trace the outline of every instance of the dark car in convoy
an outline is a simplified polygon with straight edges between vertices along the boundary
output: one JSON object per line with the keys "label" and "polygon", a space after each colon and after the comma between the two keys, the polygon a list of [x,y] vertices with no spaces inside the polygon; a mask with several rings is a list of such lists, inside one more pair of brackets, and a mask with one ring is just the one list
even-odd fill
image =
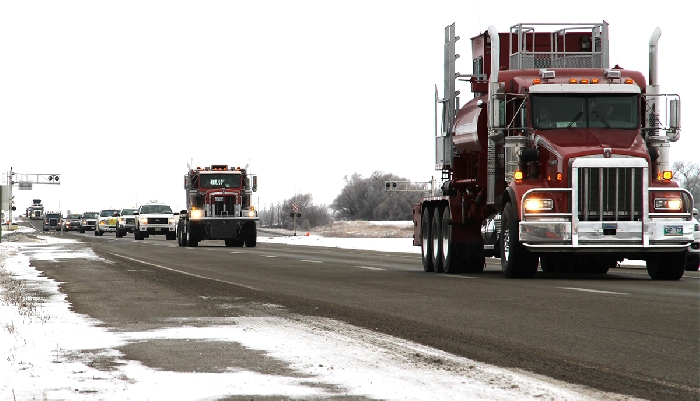
{"label": "dark car in convoy", "polygon": [[60,231],[61,229],[62,214],[55,212],[49,212],[44,215],[43,226],[43,231],[47,231],[52,230]]}
{"label": "dark car in convoy", "polygon": [[68,214],[63,220],[61,227],[62,231],[79,231],[81,222],[82,215],[78,214]]}
{"label": "dark car in convoy", "polygon": [[85,231],[94,231],[96,227],[97,219],[100,213],[94,212],[87,212],[82,214],[82,218],[80,222],[79,233],[85,233]]}
{"label": "dark car in convoy", "polygon": [[137,209],[126,208],[120,210],[117,222],[116,238],[123,237],[128,233],[133,233],[135,226],[135,220],[136,218],[135,213],[139,210]]}

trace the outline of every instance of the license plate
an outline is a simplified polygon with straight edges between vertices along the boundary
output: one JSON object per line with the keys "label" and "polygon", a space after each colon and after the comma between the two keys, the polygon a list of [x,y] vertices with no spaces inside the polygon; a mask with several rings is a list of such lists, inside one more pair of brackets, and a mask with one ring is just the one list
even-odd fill
{"label": "license plate", "polygon": [[683,235],[683,226],[681,225],[665,225],[664,228],[664,235],[667,236],[679,236]]}
{"label": "license plate", "polygon": [[224,199],[223,197],[215,197],[215,198],[214,200],[218,202],[221,201],[225,200]]}

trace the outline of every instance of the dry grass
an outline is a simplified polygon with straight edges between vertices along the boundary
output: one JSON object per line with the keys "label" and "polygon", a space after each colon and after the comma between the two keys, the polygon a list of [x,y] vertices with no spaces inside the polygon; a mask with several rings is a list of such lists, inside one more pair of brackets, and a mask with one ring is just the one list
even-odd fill
{"label": "dry grass", "polygon": [[336,222],[324,227],[316,227],[311,233],[325,237],[348,238],[412,238],[413,234],[413,225],[406,222],[378,222],[356,221],[343,221]]}

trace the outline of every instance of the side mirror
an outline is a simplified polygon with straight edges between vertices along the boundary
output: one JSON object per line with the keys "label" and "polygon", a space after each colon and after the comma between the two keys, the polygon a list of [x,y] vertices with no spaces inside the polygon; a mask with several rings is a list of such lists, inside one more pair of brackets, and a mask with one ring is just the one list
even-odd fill
{"label": "side mirror", "polygon": [[669,101],[669,125],[671,129],[680,129],[681,119],[680,99],[673,99]]}

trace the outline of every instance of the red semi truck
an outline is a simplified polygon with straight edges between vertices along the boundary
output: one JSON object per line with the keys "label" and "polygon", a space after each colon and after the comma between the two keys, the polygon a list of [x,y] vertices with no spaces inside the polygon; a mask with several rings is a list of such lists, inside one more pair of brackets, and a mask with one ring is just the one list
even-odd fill
{"label": "red semi truck", "polygon": [[[421,246],[424,271],[446,272],[483,272],[486,256],[500,256],[502,270],[507,278],[534,277],[539,267],[545,272],[586,272],[603,274],[623,259],[645,260],[649,277],[659,280],[678,280],[683,276],[688,245],[693,241],[693,196],[672,180],[669,156],[670,144],[680,137],[680,96],[661,93],[658,82],[657,53],[660,30],[656,27],[649,44],[649,82],[642,73],[609,65],[608,23],[560,24],[523,23],[512,26],[508,32],[499,32],[493,27],[471,39],[473,74],[456,73],[455,24],[445,28],[444,98],[436,97],[436,169],[442,172],[440,189],[413,207],[414,245]],[[470,86],[473,96],[461,108],[457,80]],[[438,104],[442,104],[442,128],[437,127]]]}
{"label": "red semi truck", "polygon": [[237,247],[256,247],[257,233],[256,223],[259,219],[257,212],[251,203],[252,193],[257,190],[257,176],[246,172],[246,168],[232,167],[225,165],[212,165],[204,168],[198,167],[194,168],[190,167],[184,178],[184,185],[186,192],[186,201],[187,209],[180,211],[180,217],[177,227],[177,237],[179,246],[196,247],[201,240],[224,240],[226,246]]}

